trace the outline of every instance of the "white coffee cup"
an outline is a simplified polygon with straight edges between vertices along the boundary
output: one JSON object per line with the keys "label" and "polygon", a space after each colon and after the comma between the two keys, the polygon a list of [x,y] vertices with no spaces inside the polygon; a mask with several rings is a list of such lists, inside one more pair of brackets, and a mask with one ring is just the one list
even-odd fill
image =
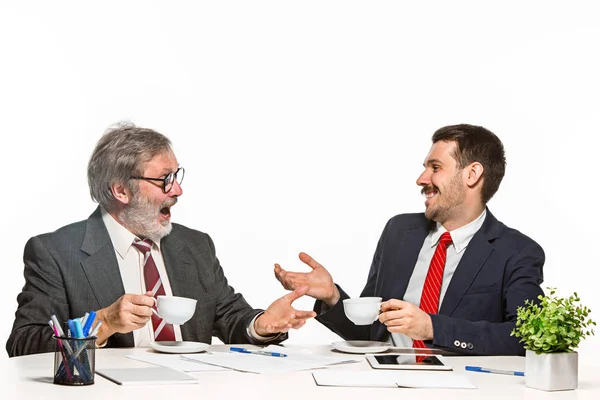
{"label": "white coffee cup", "polygon": [[356,325],[370,325],[379,318],[380,308],[382,301],[382,297],[361,297],[357,298],[347,299],[343,300],[344,311],[348,319],[352,321]]}
{"label": "white coffee cup", "polygon": [[168,323],[181,325],[188,321],[194,314],[197,301],[198,300],[182,297],[161,295],[156,297],[155,302],[157,306],[157,310],[152,309],[153,314],[154,313]]}

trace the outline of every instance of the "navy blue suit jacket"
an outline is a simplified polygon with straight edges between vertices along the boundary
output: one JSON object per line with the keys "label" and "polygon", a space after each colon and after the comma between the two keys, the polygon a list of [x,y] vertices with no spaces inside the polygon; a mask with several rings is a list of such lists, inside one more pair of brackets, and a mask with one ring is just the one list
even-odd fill
{"label": "navy blue suit jacket", "polygon": [[[433,340],[424,342],[431,347],[471,355],[524,355],[524,348],[517,338],[509,336],[515,326],[517,306],[522,306],[527,299],[536,301],[543,292],[540,286],[543,280],[542,270],[545,258],[542,248],[534,241],[521,233],[502,224],[488,210],[485,221],[468,245],[451,280],[438,314],[431,314],[434,334]],[[360,297],[373,296],[382,297],[384,301],[394,298],[403,299],[423,242],[435,224],[420,213],[398,215],[389,220],[384,229],[376,249],[366,285]],[[384,325],[377,321],[370,326],[356,326],[344,316],[342,300],[350,297],[339,286],[341,297],[340,301],[331,309],[321,313],[324,305],[318,300],[315,305],[318,320],[334,332],[348,340],[386,340],[389,333]]]}

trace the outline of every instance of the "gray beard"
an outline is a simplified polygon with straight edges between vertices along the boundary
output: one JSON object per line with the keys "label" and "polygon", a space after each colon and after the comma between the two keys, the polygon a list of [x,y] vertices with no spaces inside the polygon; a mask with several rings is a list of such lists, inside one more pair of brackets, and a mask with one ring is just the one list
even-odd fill
{"label": "gray beard", "polygon": [[161,239],[169,234],[172,229],[172,225],[170,221],[166,221],[164,225],[160,223],[156,219],[162,207],[158,208],[139,196],[136,196],[128,207],[119,213],[119,218],[128,230],[140,238],[147,238],[151,240],[155,243],[160,243]]}

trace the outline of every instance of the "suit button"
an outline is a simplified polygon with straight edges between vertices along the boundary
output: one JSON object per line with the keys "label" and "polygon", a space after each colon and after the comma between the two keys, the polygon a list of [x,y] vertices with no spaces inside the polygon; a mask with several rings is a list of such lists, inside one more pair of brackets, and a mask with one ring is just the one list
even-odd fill
{"label": "suit button", "polygon": [[467,345],[467,347],[470,351],[471,350],[474,348],[473,344],[469,342]]}
{"label": "suit button", "polygon": [[455,339],[454,344],[456,347],[460,347],[460,343],[461,345],[460,341],[456,340]]}
{"label": "suit button", "polygon": [[464,349],[468,346],[467,345],[465,342],[461,342],[460,347]]}

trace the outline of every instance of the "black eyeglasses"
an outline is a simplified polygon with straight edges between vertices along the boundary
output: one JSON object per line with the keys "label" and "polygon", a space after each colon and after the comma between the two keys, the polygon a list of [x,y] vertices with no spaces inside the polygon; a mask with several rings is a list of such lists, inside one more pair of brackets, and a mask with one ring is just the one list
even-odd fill
{"label": "black eyeglasses", "polygon": [[172,188],[175,180],[180,186],[183,180],[185,171],[183,167],[180,167],[174,172],[169,173],[165,178],[154,178],[139,176],[133,176],[129,179],[135,179],[155,181],[159,181],[163,182],[163,190],[165,194],[169,192]]}

